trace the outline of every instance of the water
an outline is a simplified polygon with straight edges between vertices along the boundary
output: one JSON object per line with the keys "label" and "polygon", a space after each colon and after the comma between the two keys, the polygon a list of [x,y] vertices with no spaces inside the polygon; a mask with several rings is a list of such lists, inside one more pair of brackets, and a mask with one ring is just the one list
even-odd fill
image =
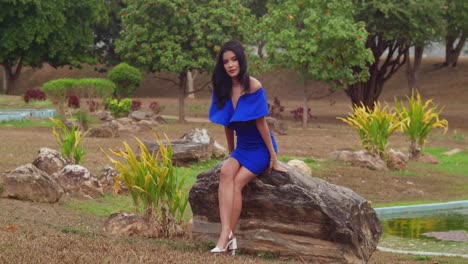
{"label": "water", "polygon": [[401,214],[397,217],[391,214],[380,217],[384,233],[379,244],[380,247],[389,248],[398,250],[415,251],[436,252],[443,253],[468,255],[468,208],[462,209],[438,210],[433,211],[413,212],[409,212]]}
{"label": "water", "polygon": [[20,109],[14,110],[8,109],[10,110],[0,110],[0,122],[13,121],[22,121],[25,119],[32,117],[39,118],[44,118],[53,117],[57,114],[55,109]]}

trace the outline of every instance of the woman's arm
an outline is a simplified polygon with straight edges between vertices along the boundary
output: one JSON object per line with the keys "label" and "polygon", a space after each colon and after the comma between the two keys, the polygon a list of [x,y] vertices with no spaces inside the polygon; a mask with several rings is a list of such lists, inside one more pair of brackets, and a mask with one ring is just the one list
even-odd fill
{"label": "woman's arm", "polygon": [[271,170],[274,169],[278,171],[285,172],[287,171],[278,165],[277,160],[276,152],[275,152],[271,138],[270,131],[267,123],[265,117],[261,117],[261,118],[256,119],[256,126],[269,152],[270,156],[270,160],[269,173],[271,173]]}
{"label": "woman's arm", "polygon": [[227,127],[225,127],[225,133],[228,146],[228,153],[231,154],[233,152],[234,148],[234,131],[231,129]]}

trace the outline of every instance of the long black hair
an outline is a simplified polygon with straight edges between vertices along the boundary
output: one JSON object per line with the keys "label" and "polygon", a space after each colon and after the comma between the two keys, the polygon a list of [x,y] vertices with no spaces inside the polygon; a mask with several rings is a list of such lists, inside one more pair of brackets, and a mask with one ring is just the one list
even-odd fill
{"label": "long black hair", "polygon": [[231,51],[235,54],[239,64],[239,72],[238,79],[245,94],[250,90],[250,79],[249,75],[247,71],[247,62],[244,49],[239,41],[232,40],[225,43],[221,48],[217,57],[217,61],[215,67],[212,77],[213,92],[215,93],[217,100],[216,104],[218,108],[223,108],[227,101],[231,98],[232,94],[232,81],[231,77],[227,74],[224,68],[223,55],[225,51]]}

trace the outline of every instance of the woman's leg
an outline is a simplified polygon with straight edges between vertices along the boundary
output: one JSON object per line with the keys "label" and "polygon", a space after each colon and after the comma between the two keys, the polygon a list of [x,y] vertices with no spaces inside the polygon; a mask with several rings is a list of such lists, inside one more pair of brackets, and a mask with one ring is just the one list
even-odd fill
{"label": "woman's leg", "polygon": [[220,217],[221,223],[221,233],[216,245],[218,248],[223,249],[227,243],[229,234],[231,230],[231,224],[230,224],[233,205],[234,185],[234,178],[238,172],[240,168],[240,164],[237,160],[233,158],[229,158],[224,164],[221,169],[221,173],[219,183],[218,196]]}
{"label": "woman's leg", "polygon": [[234,232],[236,226],[242,209],[242,190],[251,180],[255,178],[256,174],[253,173],[244,167],[241,167],[238,171],[234,178],[234,191],[233,204],[230,222],[230,229]]}

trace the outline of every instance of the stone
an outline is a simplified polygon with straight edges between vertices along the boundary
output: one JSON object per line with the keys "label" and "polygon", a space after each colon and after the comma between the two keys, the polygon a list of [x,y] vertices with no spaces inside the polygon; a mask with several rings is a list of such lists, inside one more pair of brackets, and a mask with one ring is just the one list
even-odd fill
{"label": "stone", "polygon": [[134,111],[130,113],[130,118],[131,118],[135,121],[147,120],[151,120],[153,117],[153,113],[149,112],[139,111]]}
{"label": "stone", "polygon": [[125,126],[131,125],[133,124],[133,120],[130,118],[127,117],[124,117],[116,119],[116,121]]}
{"label": "stone", "polygon": [[228,153],[227,149],[216,141],[214,141],[213,147],[213,151],[212,155],[214,158],[221,159],[227,156],[228,154]]}
{"label": "stone", "polygon": [[311,169],[305,162],[301,160],[294,159],[287,162],[288,165],[298,170],[302,173],[307,175],[311,175],[312,174],[312,170]]}
{"label": "stone", "polygon": [[266,121],[269,127],[273,132],[278,134],[281,135],[287,135],[288,131],[288,126],[286,122],[275,118],[273,117],[265,117]]}
{"label": "stone", "polygon": [[118,137],[119,135],[118,131],[120,127],[116,124],[119,122],[114,122],[110,121],[112,122],[107,122],[99,126],[93,128],[88,132],[88,136],[91,137],[105,138]]}
{"label": "stone", "polygon": [[159,237],[159,229],[155,225],[151,224],[153,221],[148,220],[141,216],[133,213],[120,212],[118,213],[111,214],[104,224],[104,230],[109,233],[113,234],[129,236],[140,236],[152,238],[155,237]]}
{"label": "stone", "polygon": [[97,114],[98,118],[102,121],[109,121],[113,120],[113,118],[109,111],[101,110],[97,112]]}
{"label": "stone", "polygon": [[[191,162],[202,162],[210,160],[212,155],[213,150],[211,145],[202,143],[192,142],[188,140],[180,139],[175,140],[171,141],[173,151],[172,162],[177,166],[187,166]],[[155,141],[142,141],[145,145],[149,152],[157,153],[159,150],[159,143]],[[163,145],[167,145],[167,141],[162,140]]]}
{"label": "stone", "polygon": [[156,116],[154,116],[153,119],[155,121],[159,124],[167,124],[167,122],[162,116],[158,115]]}
{"label": "stone", "polygon": [[424,154],[417,160],[420,162],[428,164],[439,164],[439,159],[436,157],[432,155],[428,154]]}
{"label": "stone", "polygon": [[[115,178],[119,175],[118,171],[114,169],[114,167],[110,165],[106,165],[103,169],[101,169],[99,174],[98,179],[100,183],[103,188],[103,191],[107,193],[114,193]],[[129,190],[128,189],[125,184],[121,181],[119,184],[119,188],[118,193],[124,193]]]}
{"label": "stone", "polygon": [[453,149],[449,151],[447,151],[441,154],[443,154],[449,156],[451,156],[459,153],[463,151],[463,150],[459,148],[454,148],[456,149]]}
{"label": "stone", "polygon": [[63,188],[65,192],[74,197],[85,198],[97,198],[103,196],[103,191],[102,187],[100,183],[95,177],[91,176],[90,172],[84,167],[79,165],[67,165],[60,171],[51,176],[59,183],[59,185]]}
{"label": "stone", "polygon": [[345,162],[349,163],[353,166],[371,169],[371,170],[388,171],[388,168],[385,162],[379,157],[375,156],[364,150],[356,151],[344,150],[336,151],[331,154],[331,158],[336,160]]}
{"label": "stone", "polygon": [[39,169],[45,172],[49,175],[51,175],[59,171],[64,167],[70,163],[61,155],[61,153],[55,150],[48,148],[41,148],[38,155],[32,163],[35,166]]}
{"label": "stone", "polygon": [[[313,263],[366,263],[374,252],[382,232],[382,228],[375,211],[371,208],[370,203],[349,189],[331,184],[323,180],[301,173],[285,164],[279,164],[289,170],[286,174],[274,171],[268,176],[266,171],[252,180],[245,188],[243,192],[243,206],[236,234],[240,250],[247,252],[271,252],[282,257],[293,257]],[[199,174],[195,183],[190,191],[189,200],[193,215],[193,221],[192,234],[195,240],[207,240],[216,241],[220,231],[218,203],[218,188],[220,172],[222,162],[212,169]]]}
{"label": "stone", "polygon": [[27,165],[22,165],[11,171],[7,171],[0,174],[0,185],[3,190],[0,194],[2,198],[12,198],[22,200],[27,200],[37,202],[45,202],[54,203],[59,200],[64,192],[60,185],[45,172],[39,169],[32,164],[25,164]]}
{"label": "stone", "polygon": [[401,152],[390,149],[387,154],[387,167],[391,170],[405,170],[408,162],[408,156]]}
{"label": "stone", "polygon": [[214,140],[210,134],[207,129],[194,128],[196,129],[192,129],[190,133],[184,134],[181,138],[181,139],[196,143],[208,144],[212,145],[210,147],[212,150],[212,156],[216,158],[222,158],[227,157],[228,153],[227,149]]}

